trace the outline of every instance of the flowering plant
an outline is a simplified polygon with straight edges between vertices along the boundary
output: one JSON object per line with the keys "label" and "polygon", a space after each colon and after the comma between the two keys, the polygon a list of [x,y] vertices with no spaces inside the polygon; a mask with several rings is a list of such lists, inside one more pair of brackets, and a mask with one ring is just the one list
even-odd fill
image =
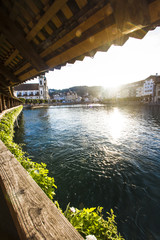
{"label": "flowering plant", "polygon": [[78,209],[73,207],[69,207],[69,205],[68,205],[64,214],[66,217],[82,236],[87,240],[124,240],[118,232],[115,220],[116,215],[115,217],[113,210],[111,208],[111,213],[108,213],[107,221],[103,219],[102,212],[103,208],[102,207],[94,208],[84,208],[81,210]]}

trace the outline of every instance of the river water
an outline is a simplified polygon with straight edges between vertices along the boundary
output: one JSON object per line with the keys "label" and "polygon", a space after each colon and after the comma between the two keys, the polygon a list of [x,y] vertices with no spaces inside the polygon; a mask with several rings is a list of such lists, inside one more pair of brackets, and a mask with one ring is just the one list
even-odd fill
{"label": "river water", "polygon": [[108,107],[101,105],[76,105],[74,106],[52,106],[48,108],[29,110],[24,110],[20,123],[20,128],[16,130],[15,139],[16,142],[24,143],[23,149],[29,153],[29,157],[34,161],[47,163],[48,168],[50,171],[50,176],[54,176],[57,187],[56,198],[59,202],[63,210],[70,201],[70,205],[79,208],[85,207],[102,206],[104,209],[104,214],[112,208],[117,216],[116,220],[118,225],[118,229],[125,239],[132,240],[160,240],[160,108],[156,107],[143,106],[135,107]]}

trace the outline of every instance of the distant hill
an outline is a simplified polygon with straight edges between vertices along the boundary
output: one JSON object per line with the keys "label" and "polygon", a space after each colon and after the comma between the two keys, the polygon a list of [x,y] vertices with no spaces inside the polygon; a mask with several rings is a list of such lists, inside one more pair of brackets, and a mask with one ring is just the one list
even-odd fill
{"label": "distant hill", "polygon": [[73,87],[65,89],[60,90],[54,89],[49,89],[50,96],[51,95],[56,95],[54,94],[64,93],[70,91],[78,93],[76,94],[83,97],[84,96],[88,94],[88,95],[92,95],[93,97],[97,97],[103,93],[101,92],[105,92],[104,91],[103,87],[99,86],[94,86],[90,87],[86,86],[77,86]]}

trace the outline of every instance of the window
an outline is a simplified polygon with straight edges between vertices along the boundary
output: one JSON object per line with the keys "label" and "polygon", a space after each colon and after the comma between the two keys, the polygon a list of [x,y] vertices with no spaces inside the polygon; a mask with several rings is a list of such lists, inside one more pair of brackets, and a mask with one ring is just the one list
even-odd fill
{"label": "window", "polygon": [[41,96],[42,94],[42,89],[41,91]]}
{"label": "window", "polygon": [[40,85],[42,85],[42,80],[40,80]]}

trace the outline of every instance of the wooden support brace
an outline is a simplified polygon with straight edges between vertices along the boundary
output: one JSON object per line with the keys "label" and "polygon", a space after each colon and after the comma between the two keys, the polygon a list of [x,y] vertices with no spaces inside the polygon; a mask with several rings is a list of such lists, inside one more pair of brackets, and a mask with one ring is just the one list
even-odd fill
{"label": "wooden support brace", "polygon": [[0,8],[0,31],[4,33],[4,34],[14,47],[19,50],[20,53],[39,71],[42,71],[47,69],[47,66],[27,40],[25,38],[20,31],[7,15],[6,15],[1,7]]}

